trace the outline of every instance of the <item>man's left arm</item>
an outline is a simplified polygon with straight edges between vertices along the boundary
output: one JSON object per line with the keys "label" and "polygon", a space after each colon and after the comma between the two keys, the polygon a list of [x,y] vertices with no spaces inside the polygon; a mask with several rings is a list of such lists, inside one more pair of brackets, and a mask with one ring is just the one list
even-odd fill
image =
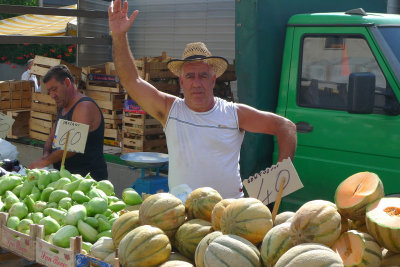
{"label": "man's left arm", "polygon": [[295,124],[288,119],[273,113],[269,112],[261,111],[247,105],[243,104],[236,104],[237,111],[239,124],[240,129],[250,132],[255,133],[262,133],[267,134],[276,135],[279,148],[279,153],[278,162],[289,157],[293,160],[295,154],[297,143],[297,139],[296,128]]}

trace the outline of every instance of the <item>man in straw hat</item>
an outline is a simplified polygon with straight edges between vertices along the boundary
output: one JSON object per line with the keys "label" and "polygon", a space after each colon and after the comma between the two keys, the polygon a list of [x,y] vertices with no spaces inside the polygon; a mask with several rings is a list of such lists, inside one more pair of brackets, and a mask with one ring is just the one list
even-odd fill
{"label": "man in straw hat", "polygon": [[169,154],[169,187],[172,192],[178,186],[186,184],[193,190],[200,187],[211,187],[215,189],[225,198],[237,198],[243,196],[239,165],[240,150],[244,135],[244,131],[276,135],[279,146],[279,160],[294,156],[297,141],[295,125],[291,121],[275,114],[258,110],[246,105],[229,102],[213,96],[213,90],[217,77],[223,74],[227,67],[227,60],[221,57],[213,56],[203,43],[191,43],[187,45],[183,53],[182,59],[171,60],[168,64],[170,71],[178,76],[184,95],[184,99],[159,91],[140,77],[128,44],[127,34],[139,12],[136,10],[128,17],[128,2],[124,2],[121,9],[121,0],[116,0],[109,9],[109,24],[113,40],[114,63],[121,82],[131,97],[148,113],[162,123],[166,135]]}

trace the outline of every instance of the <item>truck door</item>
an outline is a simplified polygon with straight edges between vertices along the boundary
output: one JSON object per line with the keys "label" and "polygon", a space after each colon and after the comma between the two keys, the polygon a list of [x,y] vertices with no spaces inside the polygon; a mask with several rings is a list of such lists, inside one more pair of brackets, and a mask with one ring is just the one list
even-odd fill
{"label": "truck door", "polygon": [[[399,103],[392,90],[398,90],[386,62],[372,40],[367,29],[362,27],[299,27],[294,30],[294,38],[287,104],[286,116],[297,125],[298,137],[298,146],[294,162],[296,168],[305,187],[297,192],[286,197],[284,201],[290,210],[311,199],[324,199],[333,201],[335,191],[340,182],[356,172],[368,171],[377,173],[383,182],[386,194],[400,193],[400,128]],[[349,80],[350,73],[372,73],[375,78],[375,102],[372,114],[354,114],[347,111]]]}

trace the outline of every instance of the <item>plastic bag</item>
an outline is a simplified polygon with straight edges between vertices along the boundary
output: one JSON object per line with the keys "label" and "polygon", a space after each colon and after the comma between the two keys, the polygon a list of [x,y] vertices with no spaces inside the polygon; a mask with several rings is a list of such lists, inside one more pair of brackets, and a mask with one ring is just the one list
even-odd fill
{"label": "plastic bag", "polygon": [[7,159],[13,160],[17,159],[18,155],[18,151],[16,147],[9,142],[5,140],[0,138],[0,160]]}
{"label": "plastic bag", "polygon": [[181,200],[183,203],[184,205],[188,195],[192,192],[192,189],[186,184],[180,184],[170,189],[170,193]]}

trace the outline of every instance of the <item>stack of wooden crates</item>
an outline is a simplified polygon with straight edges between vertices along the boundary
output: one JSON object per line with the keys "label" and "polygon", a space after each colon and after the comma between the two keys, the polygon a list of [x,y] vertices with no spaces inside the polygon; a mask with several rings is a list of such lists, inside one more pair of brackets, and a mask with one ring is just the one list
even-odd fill
{"label": "stack of wooden crates", "polygon": [[9,80],[11,81],[0,81],[0,112],[11,117],[15,120],[13,126],[9,131],[7,135],[8,138],[17,139],[21,137],[25,137],[29,135],[29,122],[30,110],[32,98],[32,90],[34,89],[34,85],[32,81]]}
{"label": "stack of wooden crates", "polygon": [[69,69],[74,77],[76,85],[79,85],[81,80],[81,69],[60,59],[48,58],[49,57],[35,56],[31,70],[31,73],[36,75],[40,82],[41,92],[33,92],[32,95],[31,112],[29,124],[30,129],[29,134],[31,138],[43,141],[47,140],[53,125],[56,119],[58,110],[55,101],[50,96],[43,82],[43,78],[51,67],[61,64],[65,64]]}
{"label": "stack of wooden crates", "polygon": [[[154,152],[167,153],[166,138],[161,123],[145,112],[127,95],[124,106],[123,119],[123,131],[122,154],[133,152]],[[145,57],[137,60],[135,62],[141,77],[153,85],[159,90],[174,95],[179,96],[180,91],[179,82],[176,76],[171,73],[167,67],[167,63],[171,58],[167,57],[165,52],[163,52],[162,56],[150,58]]]}
{"label": "stack of wooden crates", "polygon": [[86,90],[83,90],[85,94],[93,99],[102,110],[105,124],[104,141],[105,144],[119,147],[122,139],[122,113],[125,95],[124,89],[120,84],[117,76],[116,75],[115,68],[113,62],[107,62],[102,64],[85,67],[83,69],[83,74],[86,78]]}

